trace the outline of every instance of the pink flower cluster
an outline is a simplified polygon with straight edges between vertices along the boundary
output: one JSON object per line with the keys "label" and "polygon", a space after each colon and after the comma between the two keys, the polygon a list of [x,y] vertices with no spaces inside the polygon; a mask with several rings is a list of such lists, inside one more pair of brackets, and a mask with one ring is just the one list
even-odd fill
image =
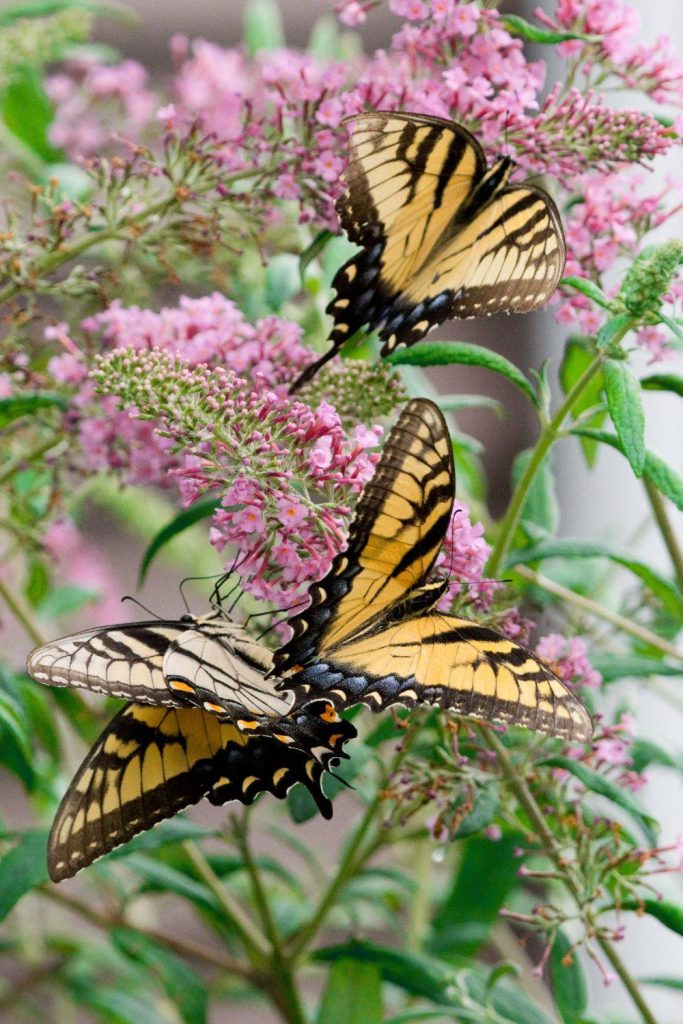
{"label": "pink flower cluster", "polygon": [[659,103],[672,102],[680,106],[683,101],[683,66],[669,38],[663,35],[650,45],[641,42],[641,26],[639,13],[635,8],[618,0],[558,0],[555,16],[551,17],[539,7],[535,16],[547,26],[601,37],[597,49],[594,42],[577,39],[560,43],[557,50],[564,56],[573,59],[582,65],[585,75],[589,77],[599,63],[606,65],[610,73],[621,80],[626,87],[643,91]]}
{"label": "pink flower cluster", "polygon": [[148,72],[136,61],[126,60],[117,65],[101,63],[95,59],[79,59],[68,62],[64,71],[48,77],[46,81],[46,91],[55,108],[55,118],[51,126],[50,135],[53,144],[74,156],[86,157],[100,153],[111,141],[112,129],[122,122],[135,139],[150,121],[158,104],[156,97],[148,88]]}
{"label": "pink flower cluster", "polygon": [[246,589],[280,607],[290,607],[298,589],[307,587],[311,580],[324,574],[341,542],[343,524],[350,511],[345,503],[349,494],[359,491],[372,472],[377,457],[366,450],[377,445],[380,428],[356,427],[352,437],[346,434],[334,409],[323,401],[315,411],[300,402],[292,402],[260,384],[254,388],[230,371],[201,364],[193,366],[157,348],[150,350],[117,350],[99,361],[95,375],[99,387],[116,396],[131,416],[138,416],[166,442],[180,464],[165,470],[177,484],[186,505],[208,493],[215,493],[222,501],[213,518],[210,540],[219,551],[229,547],[228,567],[234,563]]}
{"label": "pink flower cluster", "polygon": [[456,596],[465,592],[479,609],[489,608],[495,590],[497,586],[495,582],[483,579],[484,571],[491,549],[484,537],[484,529],[481,523],[471,524],[468,506],[455,500],[451,520],[436,565],[451,582],[448,590],[440,602],[439,607],[443,610],[448,610]]}
{"label": "pink flower cluster", "polygon": [[559,677],[578,686],[594,689],[600,686],[602,678],[599,672],[593,668],[589,661],[586,643],[581,637],[567,638],[559,634],[548,634],[538,640],[535,650],[538,656],[549,663]]}

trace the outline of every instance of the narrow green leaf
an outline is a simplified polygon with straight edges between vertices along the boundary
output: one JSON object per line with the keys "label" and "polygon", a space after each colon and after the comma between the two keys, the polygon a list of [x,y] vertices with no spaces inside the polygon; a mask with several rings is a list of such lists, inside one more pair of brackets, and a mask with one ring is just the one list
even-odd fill
{"label": "narrow green leaf", "polygon": [[301,280],[303,281],[307,269],[311,262],[323,251],[330,240],[335,237],[334,233],[327,228],[318,233],[311,243],[299,256],[299,272]]}
{"label": "narrow green leaf", "polygon": [[149,883],[148,890],[174,894],[187,900],[199,907],[214,912],[220,911],[220,907],[213,893],[203,884],[178,869],[143,854],[135,854],[127,857],[127,864],[139,878],[144,879]]}
{"label": "narrow green leaf", "polygon": [[[679,510],[683,511],[683,477],[660,457],[647,449],[643,475],[652,482],[657,489],[674,503]],[[618,437],[605,431],[584,427],[572,428],[571,433],[581,436],[585,436],[612,447],[624,454],[623,447]]]}
{"label": "narrow green leaf", "polygon": [[503,16],[502,20],[505,27],[511,34],[531,42],[554,45],[567,41],[578,40],[591,43],[600,41],[600,37],[579,32],[563,31],[557,31],[549,28],[533,25],[520,16],[510,14]]}
{"label": "narrow green leaf", "polygon": [[333,961],[329,976],[316,1019],[317,1024],[380,1024],[382,1016],[381,978],[379,969],[374,963],[342,958]]}
{"label": "narrow green leaf", "polygon": [[654,374],[640,380],[641,386],[644,390],[654,390],[671,392],[683,397],[683,377],[673,374],[664,373],[660,374]]}
{"label": "narrow green leaf", "polygon": [[683,599],[677,588],[668,579],[645,563],[631,557],[630,553],[608,544],[573,538],[563,538],[555,540],[546,540],[532,546],[511,552],[505,564],[510,568],[520,564],[529,564],[551,558],[565,558],[571,560],[586,558],[605,558],[627,569],[640,579],[661,601],[666,610],[675,616],[681,616],[683,612]]}
{"label": "narrow green leaf", "polygon": [[139,571],[138,586],[144,582],[151,563],[161,549],[166,545],[176,536],[201,520],[208,517],[221,506],[221,498],[212,497],[198,501],[178,514],[157,533],[148,546],[143,556]]}
{"label": "narrow green leaf", "polygon": [[626,654],[601,653],[597,651],[592,654],[591,659],[593,665],[601,674],[605,683],[630,677],[635,678],[647,678],[658,675],[667,676],[683,676],[683,670],[680,665],[672,665],[660,658]]}
{"label": "narrow green leaf", "polygon": [[89,603],[95,602],[98,597],[97,592],[73,585],[64,585],[56,587],[49,591],[41,601],[36,605],[36,609],[41,616],[47,619],[59,618],[73,613],[79,610]]}
{"label": "narrow green leaf", "polygon": [[243,38],[247,51],[248,56],[252,57],[259,52],[264,50],[269,51],[277,50],[285,45],[285,38],[280,7],[274,0],[248,0],[243,17]]}
{"label": "narrow green leaf", "polygon": [[500,420],[505,418],[505,409],[501,402],[488,396],[475,394],[459,394],[445,395],[439,394],[437,400],[439,408],[444,412],[465,410],[475,408],[487,408],[492,410]]}
{"label": "narrow green leaf", "polygon": [[48,163],[60,159],[60,154],[49,141],[48,130],[53,118],[52,106],[44,90],[39,74],[32,68],[25,66],[15,70],[10,81],[5,88],[1,101],[3,119],[8,129],[34,154]]}
{"label": "narrow green leaf", "polygon": [[383,980],[396,985],[413,996],[428,999],[437,1004],[447,1005],[451,1003],[449,987],[454,981],[454,969],[434,958],[405,953],[397,949],[385,947],[368,941],[353,940],[346,943],[317,950],[312,956],[320,962],[326,962],[352,964],[354,972],[360,964],[370,964],[377,969]]}
{"label": "narrow green leaf", "polygon": [[132,960],[143,965],[153,977],[157,977],[174,1005],[178,1008],[186,1024],[206,1024],[208,1003],[208,994],[205,986],[196,972],[188,967],[180,958],[144,935],[123,927],[113,929],[110,933],[110,940]]}
{"label": "narrow green leaf", "polygon": [[269,260],[265,272],[264,298],[270,311],[277,313],[281,311],[283,304],[300,290],[301,280],[298,257],[291,253],[276,253]]}
{"label": "narrow green leaf", "polygon": [[[557,531],[559,520],[559,506],[555,490],[555,483],[550,458],[545,458],[528,492],[521,515],[521,525],[528,535],[535,536],[539,534],[553,535]],[[526,469],[533,453],[531,448],[518,453],[514,461],[512,471],[513,484],[518,483]]]}
{"label": "narrow green leaf", "polygon": [[651,898],[645,898],[640,901],[633,899],[623,900],[620,905],[622,910],[630,910],[646,914],[656,919],[670,930],[683,936],[683,907],[666,900],[659,900]]}
{"label": "narrow green leaf", "polygon": [[90,12],[100,17],[106,17],[132,25],[138,20],[131,11],[122,6],[98,3],[94,0],[27,0],[27,2],[15,4],[11,7],[0,12],[0,27],[4,27],[20,19],[46,17],[70,9],[79,8]]}
{"label": "narrow green leaf", "polygon": [[[568,394],[574,385],[595,358],[592,347],[578,338],[571,338],[567,343],[559,374],[560,381],[564,395]],[[589,382],[573,405],[573,414],[577,418],[590,409],[596,408],[601,401],[604,384],[603,374],[601,369]],[[590,467],[594,463],[598,446],[596,442],[587,438],[581,438],[581,444],[586,462]],[[600,427],[607,414],[606,409],[596,409],[595,415],[588,421],[584,421],[586,426]]]}
{"label": "narrow green leaf", "polygon": [[549,962],[550,981],[557,1008],[564,1024],[580,1024],[587,1007],[587,986],[581,963],[576,953],[570,953],[571,944],[565,933],[560,928],[556,935]]}
{"label": "narrow green leaf", "polygon": [[457,364],[481,366],[505,377],[521,390],[536,407],[538,402],[534,389],[525,375],[510,361],[497,353],[476,344],[452,341],[453,342],[423,342],[410,348],[400,347],[387,357],[387,361],[394,365],[428,366]]}
{"label": "narrow green leaf", "polygon": [[[17,902],[28,892],[49,880],[46,855],[48,832],[41,830],[24,832],[16,837],[18,841],[6,852],[0,856],[0,921],[4,919]],[[2,845],[7,841],[3,837]]]}
{"label": "narrow green leaf", "polygon": [[495,785],[488,784],[478,790],[472,809],[462,820],[455,834],[455,839],[462,839],[481,831],[490,824],[498,812],[499,808],[499,794]]}
{"label": "narrow green leaf", "polygon": [[608,358],[604,364],[605,390],[609,412],[623,447],[624,452],[636,476],[640,478],[644,472],[646,455],[645,442],[645,417],[639,381],[625,362]]}
{"label": "narrow green leaf", "polygon": [[0,399],[0,428],[4,428],[13,421],[23,416],[32,415],[46,408],[57,408],[65,412],[68,408],[68,404],[65,398],[60,395],[46,392],[34,392]]}
{"label": "narrow green leaf", "polygon": [[94,984],[89,980],[72,977],[69,987],[76,1001],[99,1015],[99,1020],[104,1024],[177,1024],[177,1015],[169,1013],[169,1007],[160,1007],[158,998],[151,992],[135,994],[127,991],[119,985]]}
{"label": "narrow green leaf", "polygon": [[683,978],[677,978],[661,976],[654,976],[639,979],[641,984],[654,985],[669,988],[678,991],[683,991]]}
{"label": "narrow green leaf", "polygon": [[474,836],[465,841],[463,854],[456,868],[450,890],[442,901],[432,924],[432,934],[428,946],[436,955],[445,956],[456,953],[470,956],[486,941],[491,927],[499,920],[499,912],[510,892],[518,883],[518,862],[513,854],[514,848],[524,843],[518,834],[507,834],[498,841],[492,841],[480,836]]}
{"label": "narrow green leaf", "polygon": [[653,818],[646,814],[628,791],[598,773],[581,762],[560,755],[556,755],[539,760],[537,764],[564,769],[576,778],[590,791],[606,798],[628,813],[631,818],[639,825],[649,842],[653,847],[657,845],[657,834],[658,824]]}
{"label": "narrow green leaf", "polygon": [[108,860],[121,858],[140,853],[151,852],[171,843],[178,843],[190,840],[197,840],[216,835],[217,831],[198,824],[182,815],[178,815],[168,820],[162,821],[152,829],[135,837],[123,846],[117,848],[108,855]]}
{"label": "narrow green leaf", "polygon": [[681,765],[672,755],[659,744],[651,739],[636,737],[631,744],[630,751],[632,762],[632,768],[635,772],[642,773],[649,765],[654,764],[664,767],[678,769]]}
{"label": "narrow green leaf", "polygon": [[659,310],[658,315],[661,322],[671,330],[674,335],[679,341],[683,341],[683,330],[678,322]]}
{"label": "narrow green leaf", "polygon": [[574,276],[569,276],[560,281],[561,286],[573,288],[583,294],[602,307],[607,309],[611,309],[611,300],[598,286],[588,279]]}
{"label": "narrow green leaf", "polygon": [[29,724],[21,707],[14,696],[0,689],[0,724],[14,739],[26,759],[30,761],[33,757],[34,751],[29,733]]}

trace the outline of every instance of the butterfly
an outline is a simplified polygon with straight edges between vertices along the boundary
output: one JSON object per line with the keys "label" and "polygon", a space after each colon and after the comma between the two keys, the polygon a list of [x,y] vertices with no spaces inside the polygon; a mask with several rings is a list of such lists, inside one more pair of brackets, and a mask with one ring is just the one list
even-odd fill
{"label": "butterfly", "polygon": [[38,681],[54,685],[83,687],[127,699],[128,703],[104,729],[70,785],[57,812],[48,843],[48,869],[54,881],[69,877],[107,852],[204,797],[217,806],[235,798],[248,805],[264,790],[281,799],[297,781],[309,790],[324,818],[332,816],[332,805],[322,788],[323,773],[346,755],[343,745],[357,734],[354,726],[340,718],[329,699],[306,700],[306,707],[293,708],[293,696],[277,693],[269,676],[273,655],[218,609],[204,618],[135,623],[85,631],[37,648],[26,661],[29,674]]}
{"label": "butterfly", "polygon": [[407,404],[388,438],[373,478],[365,487],[351,524],[346,551],[337,554],[327,575],[310,588],[310,606],[289,621],[294,635],[274,656],[274,672],[281,680],[276,686],[293,690],[296,705],[322,695],[339,707],[361,702],[376,710],[398,703],[410,708],[425,701],[467,716],[521,725],[550,735],[585,741],[592,735],[591,717],[567,685],[531,652],[486,626],[435,610],[449,583],[432,572],[451,518],[455,482],[452,449],[445,419],[432,401],[417,399]]}
{"label": "butterfly", "polygon": [[555,290],[564,269],[566,250],[560,217],[554,202],[543,189],[526,184],[508,184],[515,161],[505,155],[488,169],[484,151],[474,136],[459,124],[436,117],[403,112],[372,111],[345,118],[350,132],[350,154],[345,176],[346,189],[336,204],[343,229],[362,250],[339,269],[332,283],[337,295],[326,309],[335,321],[329,338],[333,347],[302,373],[290,390],[297,391],[364,324],[380,335],[383,356],[402,344],[409,346],[423,338],[430,329],[448,319],[490,315],[497,312],[526,312],[543,306]]}

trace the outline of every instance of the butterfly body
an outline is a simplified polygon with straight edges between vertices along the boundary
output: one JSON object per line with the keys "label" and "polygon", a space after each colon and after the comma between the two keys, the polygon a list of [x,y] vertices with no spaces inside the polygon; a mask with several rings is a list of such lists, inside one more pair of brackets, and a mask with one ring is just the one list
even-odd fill
{"label": "butterfly body", "polygon": [[282,678],[277,687],[292,688],[296,705],[322,695],[338,706],[359,702],[377,710],[394,703],[410,707],[427,702],[463,715],[519,724],[550,734],[580,740],[591,737],[592,720],[570,688],[530,651],[488,627],[435,609],[448,584],[434,574],[434,566],[450,521],[454,496],[454,467],[447,425],[435,404],[422,399],[408,403],[388,438],[374,477],[366,486],[352,522],[346,551],[337,555],[327,576],[312,587],[311,605],[292,620],[293,637],[275,654],[274,671]]}
{"label": "butterfly body", "polygon": [[346,188],[337,205],[342,227],[362,250],[339,269],[332,283],[337,294],[326,310],[335,320],[329,339],[332,347],[295,382],[294,390],[311,377],[363,325],[379,334],[384,356],[401,344],[412,345],[445,319],[490,315],[499,311],[526,312],[544,305],[555,290],[564,268],[565,246],[559,214],[551,198],[539,187],[509,183],[515,161],[504,155],[489,168],[479,142],[462,126],[440,118],[401,112],[374,111],[346,118],[350,133],[350,157],[345,176]]}

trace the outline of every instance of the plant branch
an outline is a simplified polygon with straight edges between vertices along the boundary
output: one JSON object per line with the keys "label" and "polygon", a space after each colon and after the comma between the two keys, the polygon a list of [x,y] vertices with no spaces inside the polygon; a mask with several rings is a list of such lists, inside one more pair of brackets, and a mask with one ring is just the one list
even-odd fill
{"label": "plant branch", "polygon": [[0,579],[0,596],[16,619],[22,626],[35,645],[40,646],[46,642],[32,614],[20,598],[16,595],[8,584],[4,580]]}
{"label": "plant branch", "polygon": [[200,876],[217,900],[230,923],[237,933],[253,965],[260,970],[268,954],[268,943],[215,873],[199,847],[191,840],[186,840],[182,845]]}
{"label": "plant branch", "polygon": [[586,597],[575,592],[550,579],[542,574],[527,567],[519,565],[515,567],[515,572],[550,593],[596,617],[608,622],[625,632],[650,645],[679,661],[683,661],[683,653],[673,645],[645,627],[610,610]]}
{"label": "plant branch", "polygon": [[502,571],[528,496],[529,491],[544,460],[554,442],[558,439],[564,424],[574,405],[590,382],[599,371],[607,354],[606,350],[601,350],[573,386],[551,420],[543,426],[529,462],[521,478],[501,523],[496,544],[490,557],[487,567],[487,575],[496,578]]}
{"label": "plant branch", "polygon": [[[530,820],[548,855],[555,865],[560,879],[574,900],[580,912],[583,912],[586,901],[580,881],[563,856],[561,847],[556,837],[551,830],[524,777],[513,763],[506,748],[492,729],[480,727],[479,732],[487,744],[496,754],[499,766],[510,788]],[[643,998],[637,984],[607,938],[598,934],[596,938],[601,948],[630,995],[645,1024],[658,1024]]]}
{"label": "plant branch", "polygon": [[669,519],[664,500],[661,494],[648,478],[643,477],[643,482],[652,510],[663,540],[672,562],[679,588],[683,594],[683,553]]}

